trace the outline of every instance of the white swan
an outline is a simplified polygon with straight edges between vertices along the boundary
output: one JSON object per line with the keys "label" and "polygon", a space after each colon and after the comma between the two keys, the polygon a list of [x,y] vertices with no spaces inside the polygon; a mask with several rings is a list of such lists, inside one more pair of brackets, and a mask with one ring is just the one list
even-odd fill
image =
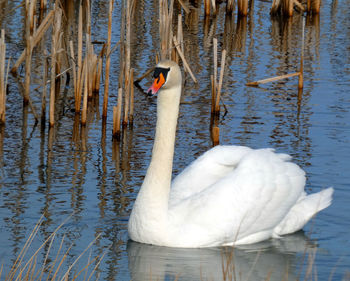
{"label": "white swan", "polygon": [[181,91],[181,71],[177,64],[171,61],[162,61],[156,67],[154,74],[155,80],[148,93],[155,94],[160,88],[157,104],[157,123],[152,157],[148,170],[133,207],[128,224],[129,235],[132,240],[144,243],[172,247],[206,247],[227,245],[249,244],[300,230],[314,214],[332,204],[333,187],[308,196],[304,191],[305,172],[296,165],[290,162],[291,157],[285,154],[277,154],[271,149],[253,149],[241,146],[216,146],[202,155],[171,181],[175,138]]}

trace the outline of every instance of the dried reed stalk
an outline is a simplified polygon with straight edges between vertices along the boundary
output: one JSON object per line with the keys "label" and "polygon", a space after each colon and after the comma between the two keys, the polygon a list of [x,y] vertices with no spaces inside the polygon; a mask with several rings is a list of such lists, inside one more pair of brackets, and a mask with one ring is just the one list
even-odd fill
{"label": "dried reed stalk", "polygon": [[25,69],[25,74],[24,95],[23,103],[28,105],[29,99],[30,88],[31,78],[31,63],[32,57],[33,43],[33,39],[32,34],[33,36],[34,20],[34,9],[36,2],[36,0],[34,1],[26,0],[25,3],[26,22],[25,26],[26,36],[26,51],[25,56],[26,60]]}
{"label": "dried reed stalk", "polygon": [[[84,61],[85,68],[83,69],[85,70],[83,74],[84,86],[83,105],[82,110],[81,121],[81,125],[84,126],[86,125],[87,115],[87,109],[89,90],[89,85],[88,87],[89,79],[89,67],[88,58],[86,57]],[[88,34],[87,35],[88,37]]]}
{"label": "dried reed stalk", "polygon": [[131,84],[129,80],[130,73],[128,73],[125,71],[126,72],[125,87],[124,104],[124,115],[122,124],[123,128],[127,127],[128,121],[129,108],[130,94],[130,84]]}
{"label": "dried reed stalk", "polygon": [[213,126],[212,129],[212,136],[213,146],[215,146],[219,145],[219,136],[220,132],[219,127],[215,126]]}
{"label": "dried reed stalk", "polygon": [[210,14],[210,0],[204,0],[204,12],[205,16],[209,16]]}
{"label": "dried reed stalk", "polygon": [[184,56],[184,55],[181,50],[178,42],[175,36],[174,35],[173,39],[176,49],[179,55],[182,60],[183,64],[185,68],[189,73],[192,79],[196,84],[197,82],[197,80],[192,71]]}
{"label": "dried reed stalk", "polygon": [[241,16],[247,16],[248,10],[248,0],[238,0],[237,3],[238,14]]}
{"label": "dried reed stalk", "polygon": [[118,97],[117,106],[113,108],[113,138],[120,140],[120,129],[121,119],[122,101],[122,88],[119,88],[118,93]]}
{"label": "dried reed stalk", "polygon": [[260,80],[252,82],[250,82],[246,83],[246,86],[258,86],[260,84],[264,84],[270,82],[276,81],[288,78],[296,76],[298,76],[301,74],[298,72],[294,72],[296,73],[292,73],[278,76],[270,78]]}
{"label": "dried reed stalk", "polygon": [[6,105],[6,85],[5,72],[6,51],[5,36],[5,30],[1,29],[0,44],[0,124],[4,124],[5,123]]}
{"label": "dried reed stalk", "polygon": [[110,63],[110,56],[109,56],[111,48],[111,40],[112,20],[112,16],[114,0],[110,0],[109,3],[108,23],[108,34],[106,48],[107,56],[106,60],[105,81],[104,93],[103,106],[103,111],[102,116],[103,118],[107,118],[108,99],[109,83]]}
{"label": "dried reed stalk", "polygon": [[50,127],[53,127],[55,122],[54,118],[55,100],[56,73],[57,55],[57,54],[59,50],[59,41],[61,32],[62,11],[59,7],[55,6],[55,11],[53,29],[52,36],[51,57],[51,73],[50,84],[51,82],[50,89],[50,112],[49,117],[50,115],[49,121]]}
{"label": "dried reed stalk", "polygon": [[226,7],[226,13],[228,13],[232,14],[234,11],[234,0],[227,0]]}
{"label": "dried reed stalk", "polygon": [[219,82],[217,88],[216,94],[215,107],[215,111],[217,115],[220,111],[220,101],[222,85],[224,72],[225,64],[226,54],[226,50],[224,50],[222,51],[221,66],[220,71]]}
{"label": "dried reed stalk", "polygon": [[130,70],[130,103],[129,120],[129,125],[132,126],[133,126],[133,122],[134,108],[134,85],[133,81],[134,77],[134,70],[132,67]]}
{"label": "dried reed stalk", "polygon": [[299,73],[298,88],[301,89],[303,88],[303,83],[304,79],[303,78],[303,69],[304,51],[304,39],[305,23],[305,19],[303,16],[302,23],[302,34],[301,51],[300,66]]}
{"label": "dried reed stalk", "polygon": [[45,124],[46,114],[46,105],[47,87],[46,87],[48,76],[48,65],[47,54],[46,49],[44,49],[43,66],[43,77],[42,94],[41,113],[41,120],[42,124]]}
{"label": "dried reed stalk", "polygon": [[320,10],[321,2],[321,0],[307,0],[307,12],[310,13],[310,12],[314,14],[319,14]]}
{"label": "dried reed stalk", "polygon": [[217,38],[213,38],[213,63],[214,73],[215,74],[211,75],[211,79],[212,87],[211,86],[212,94],[212,101],[211,110],[211,114],[215,114],[216,108],[215,106],[216,104],[217,83]]}
{"label": "dried reed stalk", "polygon": [[82,87],[83,84],[81,80],[84,78],[82,78],[84,71],[83,73],[82,64],[82,55],[83,35],[83,11],[82,0],[79,7],[78,24],[78,42],[77,63],[77,72],[78,70],[76,77],[77,77],[76,81],[75,96],[75,112],[78,113],[80,112],[81,97]]}

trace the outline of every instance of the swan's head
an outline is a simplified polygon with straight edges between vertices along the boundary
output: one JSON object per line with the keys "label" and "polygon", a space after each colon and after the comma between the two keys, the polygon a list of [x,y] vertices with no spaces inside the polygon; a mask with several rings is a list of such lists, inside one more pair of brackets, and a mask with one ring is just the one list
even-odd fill
{"label": "swan's head", "polygon": [[156,94],[161,88],[164,89],[168,89],[181,87],[182,80],[181,75],[181,71],[178,65],[178,64],[173,61],[169,60],[164,60],[160,62],[159,62],[155,68],[155,70],[153,76],[154,80],[152,86],[147,90],[148,95],[152,96]]}

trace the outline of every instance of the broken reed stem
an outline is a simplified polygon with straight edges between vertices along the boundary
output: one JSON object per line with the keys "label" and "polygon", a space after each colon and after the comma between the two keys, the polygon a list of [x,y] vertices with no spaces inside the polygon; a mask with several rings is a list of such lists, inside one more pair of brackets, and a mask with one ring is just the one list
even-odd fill
{"label": "broken reed stem", "polygon": [[122,100],[122,88],[119,88],[118,93],[118,97],[117,106],[114,106],[113,111],[113,138],[120,140],[120,128],[121,118]]}
{"label": "broken reed stem", "polygon": [[219,81],[216,94],[215,108],[215,112],[218,114],[220,111],[220,101],[222,85],[224,72],[225,64],[226,54],[226,50],[223,50],[222,52],[221,65],[220,72]]}
{"label": "broken reed stem", "polygon": [[55,92],[56,72],[57,56],[57,52],[59,48],[58,44],[59,44],[60,31],[61,27],[62,11],[60,8],[55,6],[55,11],[53,29],[52,36],[51,57],[51,69],[50,90],[50,116],[49,121],[50,127],[53,127],[55,122],[54,118],[55,98]]}
{"label": "broken reed stem", "polygon": [[[110,56],[108,55],[106,59],[105,81],[104,93],[103,106],[103,111],[102,116],[103,118],[107,118],[108,99],[109,83],[110,63]],[[111,36],[112,22],[112,18],[113,6],[114,0],[110,0],[109,3],[108,23],[108,33],[106,49],[107,54],[109,54],[111,49]]]}
{"label": "broken reed stem", "polygon": [[6,103],[6,94],[5,65],[6,58],[5,54],[6,54],[5,33],[4,29],[1,30],[0,43],[0,124],[4,124],[5,123]]}
{"label": "broken reed stem", "polygon": [[258,86],[260,84],[264,84],[270,82],[276,81],[288,78],[296,76],[298,76],[301,74],[298,72],[294,72],[296,73],[292,73],[283,75],[270,78],[260,80],[252,82],[250,82],[246,83],[246,86]]}
{"label": "broken reed stem", "polygon": [[184,55],[181,50],[178,42],[175,36],[174,35],[173,40],[174,44],[178,53],[182,60],[183,64],[185,68],[189,73],[192,79],[196,84],[197,82],[197,80],[190,68],[189,65],[186,60],[184,56]]}

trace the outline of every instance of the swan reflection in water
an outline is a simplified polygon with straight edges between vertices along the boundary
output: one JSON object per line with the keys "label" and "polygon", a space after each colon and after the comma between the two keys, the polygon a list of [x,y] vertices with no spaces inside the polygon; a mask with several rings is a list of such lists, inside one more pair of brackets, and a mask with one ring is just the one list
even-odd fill
{"label": "swan reflection in water", "polygon": [[[129,240],[127,247],[129,267],[131,279],[135,281],[142,280],[248,280],[252,281],[271,280],[296,280],[299,273],[299,269],[303,261],[303,253],[311,249],[315,249],[316,245],[307,238],[303,232],[299,232],[295,234],[286,236],[281,239],[273,239],[260,243],[251,245],[235,247],[222,247],[190,249],[162,247],[139,243]],[[225,279],[224,272],[227,271]]]}

